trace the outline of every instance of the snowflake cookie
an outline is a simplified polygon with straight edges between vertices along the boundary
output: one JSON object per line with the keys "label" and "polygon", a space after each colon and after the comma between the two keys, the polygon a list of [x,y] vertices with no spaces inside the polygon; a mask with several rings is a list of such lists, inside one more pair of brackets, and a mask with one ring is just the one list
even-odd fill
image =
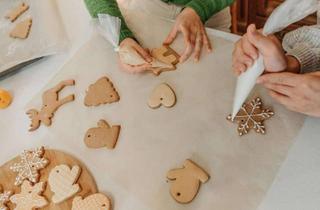
{"label": "snowflake cookie", "polygon": [[253,129],[258,133],[265,134],[265,130],[264,121],[267,119],[271,118],[274,114],[274,112],[270,109],[263,109],[263,104],[260,98],[259,97],[254,99],[248,104],[243,104],[243,105],[238,113],[233,120],[230,114],[227,118],[227,120],[238,123],[238,132],[240,136],[247,134],[251,129]]}
{"label": "snowflake cookie", "polygon": [[39,179],[39,170],[44,168],[48,165],[49,161],[46,159],[42,157],[44,153],[44,147],[40,147],[29,151],[26,150],[21,153],[20,158],[20,162],[16,163],[14,163],[10,168],[13,172],[18,172],[18,174],[14,183],[16,186],[21,185],[24,180],[28,180],[33,183],[37,183]]}
{"label": "snowflake cookie", "polygon": [[[6,205],[10,200],[11,194],[12,196],[12,191],[4,191],[1,193],[0,194],[0,210],[8,210],[8,207]],[[2,191],[1,188],[0,187],[0,191]]]}
{"label": "snowflake cookie", "polygon": [[21,192],[10,197],[10,201],[15,204],[16,204],[15,210],[31,210],[40,208],[44,207],[48,205],[48,200],[47,202],[46,198],[41,195],[43,191],[44,191],[46,187],[46,183],[44,182],[40,182],[36,184],[33,187],[30,182],[25,180],[22,184],[21,188]]}

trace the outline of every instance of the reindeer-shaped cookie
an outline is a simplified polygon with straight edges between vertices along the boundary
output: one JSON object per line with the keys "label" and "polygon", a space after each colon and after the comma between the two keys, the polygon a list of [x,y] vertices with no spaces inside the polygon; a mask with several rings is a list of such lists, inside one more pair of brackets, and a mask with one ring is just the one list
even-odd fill
{"label": "reindeer-shaped cookie", "polygon": [[41,110],[39,111],[35,109],[31,109],[26,112],[29,116],[31,120],[31,125],[29,131],[33,131],[39,128],[41,121],[44,125],[49,126],[51,125],[54,114],[61,106],[74,100],[74,96],[73,94],[66,97],[62,99],[59,98],[59,93],[61,90],[67,86],[72,86],[75,84],[75,80],[66,80],[59,83],[59,84],[52,88],[44,92],[42,96],[42,102],[43,104]]}
{"label": "reindeer-shaped cookie", "polygon": [[115,146],[117,142],[120,130],[120,126],[119,125],[113,126],[111,127],[105,120],[101,120],[97,123],[98,127],[91,128],[86,132],[84,140],[85,144],[90,148],[99,148],[106,147],[109,149],[114,149]]}
{"label": "reindeer-shaped cookie", "polygon": [[179,169],[174,169],[168,172],[167,176],[168,180],[172,181],[170,192],[172,196],[177,202],[185,204],[190,202],[194,199],[198,192],[201,184],[207,182],[209,178],[209,176],[206,172],[193,162],[190,160],[186,160],[184,164],[184,167]]}

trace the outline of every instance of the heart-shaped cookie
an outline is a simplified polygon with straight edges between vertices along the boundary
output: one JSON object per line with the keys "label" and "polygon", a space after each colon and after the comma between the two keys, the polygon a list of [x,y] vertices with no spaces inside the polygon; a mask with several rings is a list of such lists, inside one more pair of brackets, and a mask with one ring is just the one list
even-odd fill
{"label": "heart-shaped cookie", "polygon": [[167,84],[163,83],[164,84],[161,84],[154,89],[149,99],[148,104],[151,108],[158,108],[162,105],[169,108],[174,106],[176,102],[176,97],[174,92],[172,88]]}

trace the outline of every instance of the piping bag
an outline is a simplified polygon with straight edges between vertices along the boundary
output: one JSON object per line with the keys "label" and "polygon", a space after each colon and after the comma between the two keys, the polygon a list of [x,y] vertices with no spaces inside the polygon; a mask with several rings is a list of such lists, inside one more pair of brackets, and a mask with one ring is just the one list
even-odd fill
{"label": "piping bag", "polygon": [[[121,25],[121,19],[117,17],[106,14],[98,14],[97,24],[99,33],[113,45],[115,51],[119,53],[120,60],[124,63],[127,64],[135,66],[138,65],[142,65],[147,63],[136,50],[130,47],[126,46],[119,46],[120,33]],[[151,63],[151,67],[154,68],[169,68],[173,65],[169,65],[158,60],[154,58],[153,57],[153,61]]]}
{"label": "piping bag", "polygon": [[[318,0],[286,0],[285,2],[275,9],[268,19],[263,29],[263,35],[267,36],[273,34],[282,30],[291,24],[298,21],[315,12],[319,9],[319,5]],[[259,76],[264,72],[265,68],[263,60],[263,57],[260,53],[258,58],[251,67],[247,69],[247,71],[243,73],[238,77],[237,82],[234,99],[232,115],[232,121],[236,115],[254,87]]]}

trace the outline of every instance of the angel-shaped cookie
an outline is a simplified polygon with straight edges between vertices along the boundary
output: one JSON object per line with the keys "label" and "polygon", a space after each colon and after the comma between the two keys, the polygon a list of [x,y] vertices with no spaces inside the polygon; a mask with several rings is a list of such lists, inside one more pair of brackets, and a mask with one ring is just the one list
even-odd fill
{"label": "angel-shaped cookie", "polygon": [[49,175],[48,181],[51,190],[54,194],[52,198],[53,203],[57,204],[62,202],[70,198],[80,191],[81,189],[79,185],[80,184],[75,184],[79,177],[81,172],[81,168],[77,165],[72,167],[72,169],[71,169],[66,165],[61,164],[52,169]]}
{"label": "angel-shaped cookie", "polygon": [[114,149],[117,142],[120,130],[120,125],[116,125],[111,127],[110,126],[105,120],[101,120],[97,123],[98,127],[91,128],[86,132],[84,140],[85,144],[90,148],[99,148],[106,147],[109,149]]}
{"label": "angel-shaped cookie", "polygon": [[72,86],[76,83],[75,82],[74,80],[66,80],[59,83],[59,84],[52,88],[44,92],[42,96],[42,102],[43,104],[41,110],[39,111],[35,109],[30,109],[27,113],[29,116],[31,120],[31,127],[28,131],[33,131],[39,128],[41,122],[47,126],[51,125],[54,114],[61,106],[74,100],[74,96],[73,94],[61,99],[59,97],[59,92],[64,88],[67,86]]}
{"label": "angel-shaped cookie", "polygon": [[28,181],[24,181],[21,187],[21,192],[10,197],[10,201],[15,204],[16,204],[15,210],[31,210],[41,208],[47,205],[48,205],[48,203],[46,199],[41,195],[42,193],[45,189],[46,185],[44,182],[40,182],[32,186],[30,182]]}
{"label": "angel-shaped cookie", "polygon": [[209,176],[206,172],[193,162],[190,160],[186,160],[184,164],[184,167],[179,169],[174,169],[168,172],[167,177],[170,182],[171,180],[171,187],[170,192],[172,196],[177,202],[185,204],[190,202],[194,199],[198,192],[201,184],[207,182],[209,178]]}

